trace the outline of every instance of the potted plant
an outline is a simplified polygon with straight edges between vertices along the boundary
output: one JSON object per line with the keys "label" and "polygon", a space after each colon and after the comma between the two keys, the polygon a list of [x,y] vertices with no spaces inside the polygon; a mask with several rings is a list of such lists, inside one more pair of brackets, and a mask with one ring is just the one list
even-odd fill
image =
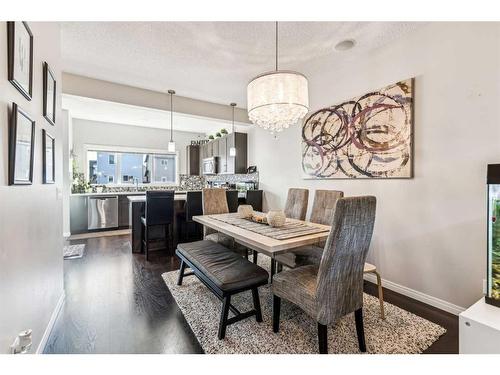
{"label": "potted plant", "polygon": [[217,132],[216,135],[217,138],[220,138],[222,136],[220,132]]}
{"label": "potted plant", "polygon": [[220,131],[221,134],[223,135],[227,135],[228,133],[226,129],[224,128],[223,127]]}
{"label": "potted plant", "polygon": [[214,136],[212,135],[211,134],[208,138],[210,139],[208,140],[214,140]]}

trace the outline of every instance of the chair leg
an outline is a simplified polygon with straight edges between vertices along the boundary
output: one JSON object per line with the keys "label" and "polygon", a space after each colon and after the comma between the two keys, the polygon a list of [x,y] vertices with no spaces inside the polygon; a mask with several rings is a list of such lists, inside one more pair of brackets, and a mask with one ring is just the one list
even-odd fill
{"label": "chair leg", "polygon": [[282,272],[283,268],[283,265],[281,263],[277,263],[277,268],[276,273],[278,273]]}
{"label": "chair leg", "polygon": [[272,281],[273,277],[276,272],[276,260],[273,258],[271,258],[271,268],[270,272],[271,276],[271,280],[270,283],[272,283]]}
{"label": "chair leg", "polygon": [[374,272],[377,278],[378,292],[378,296],[380,305],[380,309],[381,319],[385,319],[384,303],[383,294],[383,290],[382,285],[381,278],[380,274],[376,271]]}
{"label": "chair leg", "polygon": [[184,276],[184,272],[187,265],[186,264],[182,259],[181,262],[180,266],[178,279],[177,284],[178,286],[182,285],[183,278]]}
{"label": "chair leg", "polygon": [[328,347],[327,330],[327,326],[319,323],[317,323],[318,335],[319,349],[319,353],[322,354],[328,354]]}
{"label": "chair leg", "polygon": [[263,321],[262,316],[260,301],[258,290],[257,288],[253,288],[252,291],[252,293],[254,308],[256,312],[256,320],[257,322],[261,322]]}
{"label": "chair leg", "polygon": [[258,252],[254,250],[252,250],[253,256],[253,263],[256,264],[257,264],[258,258]]}
{"label": "chair leg", "polygon": [[279,330],[280,316],[281,298],[275,295],[273,295],[273,332],[278,334]]}
{"label": "chair leg", "polygon": [[227,324],[228,315],[230,306],[230,303],[231,295],[224,297],[223,302],[218,332],[218,338],[221,340],[225,338],[225,336]]}
{"label": "chair leg", "polygon": [[362,308],[361,308],[355,311],[355,317],[356,329],[358,340],[359,348],[361,352],[366,352],[366,346],[364,332],[363,319]]}
{"label": "chair leg", "polygon": [[148,226],[145,226],[145,232],[144,236],[145,240],[145,253],[146,261],[150,260],[149,259],[149,248],[148,231]]}

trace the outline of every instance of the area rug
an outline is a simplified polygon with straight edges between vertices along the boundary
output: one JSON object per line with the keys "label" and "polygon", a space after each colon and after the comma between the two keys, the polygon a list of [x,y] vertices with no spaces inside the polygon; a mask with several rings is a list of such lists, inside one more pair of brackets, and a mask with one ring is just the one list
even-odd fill
{"label": "area rug", "polygon": [[76,245],[68,245],[64,246],[63,255],[64,253],[64,259],[75,259],[83,257],[83,256],[85,249],[85,244],[78,244]]}
{"label": "area rug", "polygon": [[[221,308],[221,302],[194,276],[185,277],[181,286],[176,286],[178,271],[163,273],[163,278],[204,351],[210,354],[264,354],[285,353],[294,354],[317,353],[318,347],[316,322],[294,305],[282,299],[280,326],[280,332],[276,335],[272,330],[272,296],[269,284],[259,288],[263,317],[263,322],[259,323],[252,317],[228,326],[225,340],[218,340],[217,333]],[[420,354],[446,332],[445,328],[388,303],[385,303],[386,320],[381,320],[378,298],[364,294],[364,326],[368,353],[389,354]],[[349,314],[328,330],[328,341],[329,353],[359,353],[353,313]],[[232,297],[232,304],[242,312],[253,308],[251,292],[245,292]],[[259,264],[269,270],[268,257],[259,257]]]}

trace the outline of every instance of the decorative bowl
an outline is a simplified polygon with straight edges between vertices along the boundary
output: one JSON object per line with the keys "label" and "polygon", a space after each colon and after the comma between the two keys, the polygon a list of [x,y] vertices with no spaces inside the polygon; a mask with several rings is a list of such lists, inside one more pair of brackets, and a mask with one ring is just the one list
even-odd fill
{"label": "decorative bowl", "polygon": [[250,205],[239,205],[237,211],[239,217],[244,219],[251,218],[253,213],[253,207]]}
{"label": "decorative bowl", "polygon": [[284,225],[286,221],[286,216],[283,210],[270,210],[267,214],[267,223],[272,227],[280,227]]}

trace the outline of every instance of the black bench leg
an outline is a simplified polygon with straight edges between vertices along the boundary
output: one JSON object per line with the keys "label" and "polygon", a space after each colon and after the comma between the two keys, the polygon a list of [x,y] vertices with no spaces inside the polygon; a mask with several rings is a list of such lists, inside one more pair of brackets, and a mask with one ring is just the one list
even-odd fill
{"label": "black bench leg", "polygon": [[252,250],[253,254],[253,263],[256,264],[257,264],[258,252],[254,250]]}
{"label": "black bench leg", "polygon": [[317,323],[318,333],[319,349],[319,353],[322,354],[328,354],[328,349],[327,330],[327,326],[319,323]]}
{"label": "black bench leg", "polygon": [[263,322],[261,309],[259,295],[257,287],[252,289],[252,294],[254,306],[254,308],[256,312],[256,321],[258,322]]}
{"label": "black bench leg", "polygon": [[224,339],[226,331],[228,316],[230,305],[230,296],[231,295],[224,297],[219,326],[218,333],[218,338],[220,339]]}
{"label": "black bench leg", "polygon": [[275,295],[273,295],[273,330],[274,334],[279,332],[279,328],[280,312],[281,298]]}
{"label": "black bench leg", "polygon": [[184,260],[181,260],[180,268],[179,270],[179,274],[178,278],[177,285],[182,285],[183,277],[184,277],[184,273],[186,266],[186,262],[185,264]]}
{"label": "black bench leg", "polygon": [[359,348],[361,352],[366,352],[366,347],[364,331],[363,320],[362,308],[361,308],[355,311],[355,318],[356,328],[358,340]]}

